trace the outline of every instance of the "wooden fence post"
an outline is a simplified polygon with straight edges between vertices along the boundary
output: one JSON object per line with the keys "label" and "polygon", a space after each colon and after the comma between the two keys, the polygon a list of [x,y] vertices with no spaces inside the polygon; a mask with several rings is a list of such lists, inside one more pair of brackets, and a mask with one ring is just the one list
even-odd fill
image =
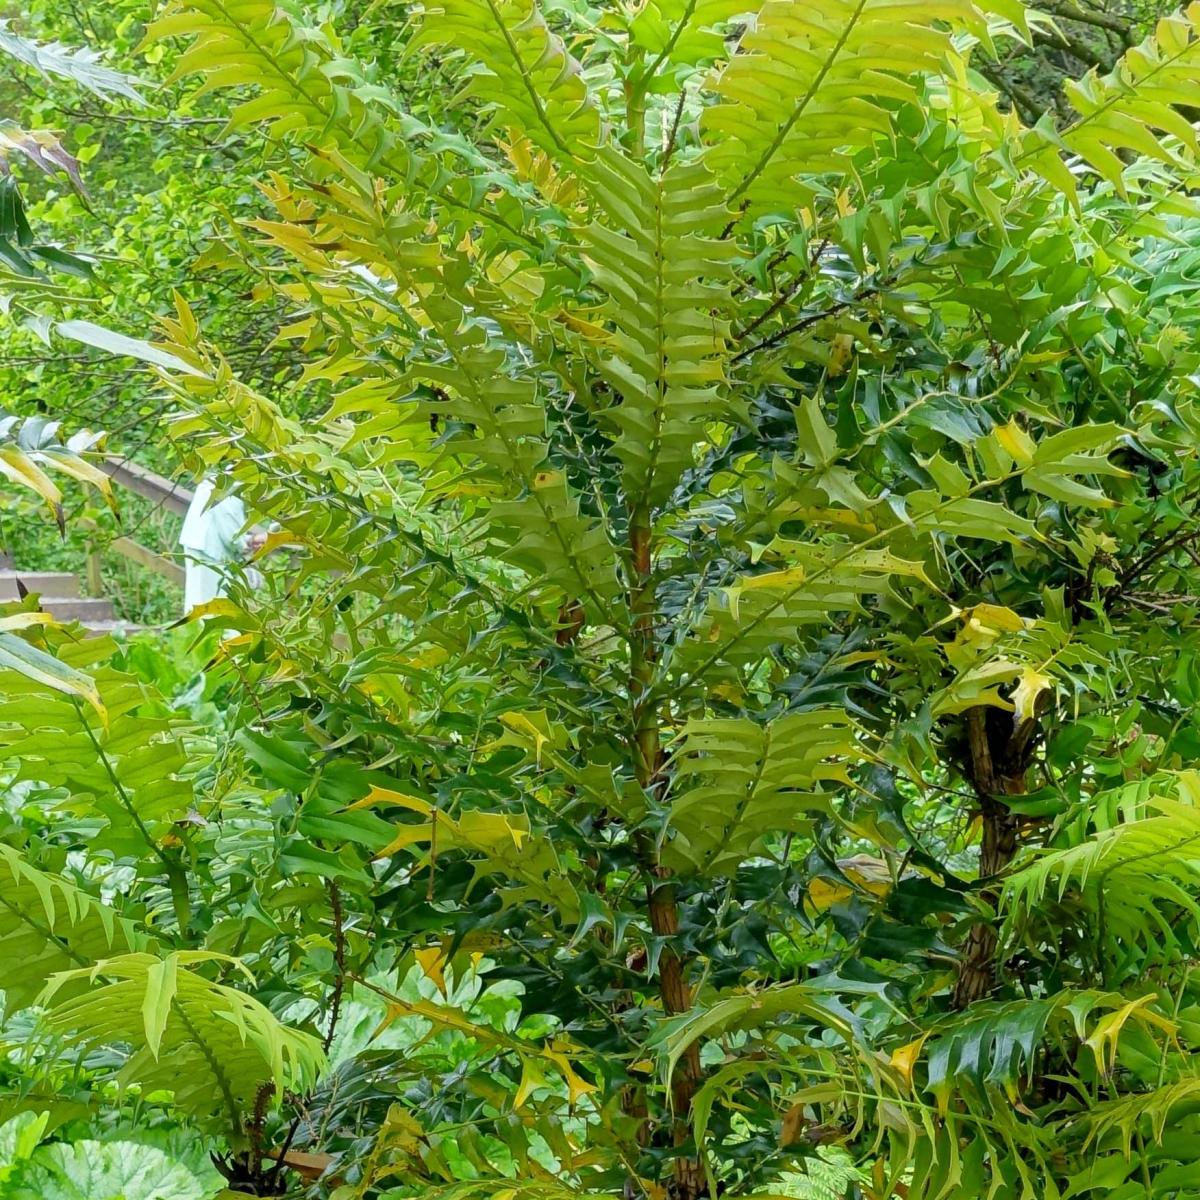
{"label": "wooden fence post", "polygon": [[102,555],[94,542],[89,541],[86,560],[86,590],[88,595],[94,597],[102,597],[104,593],[102,573]]}

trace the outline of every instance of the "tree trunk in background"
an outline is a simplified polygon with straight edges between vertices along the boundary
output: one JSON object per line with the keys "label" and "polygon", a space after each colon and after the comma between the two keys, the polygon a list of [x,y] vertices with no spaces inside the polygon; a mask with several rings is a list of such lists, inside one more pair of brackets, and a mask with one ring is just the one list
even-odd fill
{"label": "tree trunk in background", "polygon": [[[1018,819],[1000,797],[1025,794],[1026,776],[1037,723],[1033,718],[1016,726],[1006,712],[978,705],[967,712],[969,778],[979,800],[982,829],[979,875],[984,882],[1001,874],[1016,854]],[[994,921],[978,921],[972,926],[962,950],[953,997],[953,1006],[958,1010],[990,994],[995,985],[998,932]],[[989,903],[996,903],[998,890],[988,886],[981,893]]]}

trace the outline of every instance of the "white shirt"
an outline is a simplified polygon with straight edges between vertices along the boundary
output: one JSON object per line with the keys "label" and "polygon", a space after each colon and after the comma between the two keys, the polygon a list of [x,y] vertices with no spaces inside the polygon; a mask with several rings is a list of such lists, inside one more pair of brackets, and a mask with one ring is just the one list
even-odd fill
{"label": "white shirt", "polygon": [[243,533],[247,520],[245,506],[240,498],[230,493],[215,503],[211,503],[215,488],[212,480],[206,478],[200,482],[185,517],[180,537],[185,559],[185,615],[194,607],[226,594],[228,583],[228,566],[243,557],[245,543]]}

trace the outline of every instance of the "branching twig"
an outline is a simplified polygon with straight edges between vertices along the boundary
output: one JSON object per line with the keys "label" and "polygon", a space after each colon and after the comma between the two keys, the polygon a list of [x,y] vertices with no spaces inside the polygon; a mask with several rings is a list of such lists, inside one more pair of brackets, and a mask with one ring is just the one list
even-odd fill
{"label": "branching twig", "polygon": [[1128,46],[1132,44],[1133,23],[1128,20],[1097,9],[1086,9],[1070,0],[1046,0],[1042,7],[1049,12],[1068,19],[1114,32],[1118,35],[1124,45]]}
{"label": "branching twig", "polygon": [[[322,1042],[324,1051],[327,1055],[332,1044],[341,1010],[347,976],[345,950],[344,916],[340,891],[335,881],[331,879],[327,881],[334,931],[334,956],[336,972],[329,1000],[329,1023]],[[299,1110],[290,1124],[282,1146],[276,1156],[276,1162],[271,1174],[272,1187],[276,1185],[286,1164],[285,1159],[291,1148],[305,1114]]]}
{"label": "branching twig", "polygon": [[765,310],[735,334],[735,340],[741,340],[756,330],[788,302],[805,283],[811,280],[812,274],[829,243],[829,238],[824,238],[811,257],[808,270],[798,275],[776,298]]}
{"label": "branching twig", "polygon": [[331,878],[327,883],[330,900],[334,930],[334,955],[336,974],[329,1004],[329,1025],[323,1040],[323,1049],[328,1053],[334,1037],[343,999],[346,975],[344,920],[340,891],[336,882]]}
{"label": "branching twig", "polygon": [[773,347],[791,336],[842,312],[856,304],[878,293],[880,287],[875,285],[849,299],[838,302],[821,312],[809,314],[758,343],[741,351],[732,360],[734,364],[761,350]]}
{"label": "branching twig", "polygon": [[665,148],[660,168],[660,175],[665,175],[676,147],[681,118],[687,96],[687,89],[686,85],[681,89],[675,109],[671,127]]}

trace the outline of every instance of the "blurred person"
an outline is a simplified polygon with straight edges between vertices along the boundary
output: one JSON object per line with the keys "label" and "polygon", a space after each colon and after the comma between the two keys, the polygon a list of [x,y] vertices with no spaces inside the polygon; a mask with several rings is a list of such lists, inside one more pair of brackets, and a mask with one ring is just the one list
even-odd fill
{"label": "blurred person", "polygon": [[184,616],[195,607],[226,595],[232,574],[240,571],[249,586],[256,588],[262,585],[263,577],[255,568],[241,566],[266,540],[266,532],[257,528],[246,532],[247,516],[244,502],[232,491],[214,502],[215,481],[207,476],[199,484],[185,516],[180,536],[185,562]]}

